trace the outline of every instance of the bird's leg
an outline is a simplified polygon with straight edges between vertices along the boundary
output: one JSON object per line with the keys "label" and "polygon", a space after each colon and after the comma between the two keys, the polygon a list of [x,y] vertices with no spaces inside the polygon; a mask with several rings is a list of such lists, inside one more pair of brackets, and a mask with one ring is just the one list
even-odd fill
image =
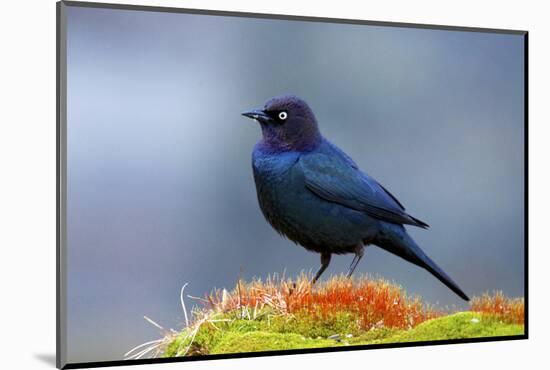
{"label": "bird's leg", "polygon": [[362,245],[358,245],[355,251],[355,255],[349,268],[349,270],[347,274],[347,278],[350,278],[352,275],[359,262],[363,256],[364,253]]}
{"label": "bird's leg", "polygon": [[331,254],[329,253],[321,253],[321,265],[311,282],[313,285],[317,281],[323,272],[325,271],[329,264],[331,259]]}

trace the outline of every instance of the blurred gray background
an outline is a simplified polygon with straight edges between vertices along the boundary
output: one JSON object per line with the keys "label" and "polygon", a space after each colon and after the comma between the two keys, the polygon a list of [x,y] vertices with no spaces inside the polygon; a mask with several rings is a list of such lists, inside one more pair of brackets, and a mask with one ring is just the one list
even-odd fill
{"label": "blurred gray background", "polygon": [[[289,276],[318,267],[319,257],[278,236],[267,224],[258,208],[251,170],[251,149],[260,136],[259,127],[239,114],[249,108],[262,106],[265,100],[281,93],[294,93],[306,99],[316,113],[323,134],[350,154],[361,167],[396,195],[411,214],[431,224],[430,230],[408,228],[422,248],[472,296],[497,288],[512,296],[524,295],[523,152],[523,45],[522,36],[335,24],[68,7],[68,356],[70,362],[122,359],[125,352],[137,344],[160,337],[157,329],[142,320],[145,314],[166,327],[181,329],[183,318],[179,303],[179,288],[188,281],[188,293],[199,297],[216,287],[233,287],[242,265],[245,279],[285,270]],[[378,274],[402,285],[411,293],[443,306],[467,307],[454,294],[426,272],[375,247],[369,247],[357,271]],[[335,256],[326,276],[347,271],[351,256]]]}

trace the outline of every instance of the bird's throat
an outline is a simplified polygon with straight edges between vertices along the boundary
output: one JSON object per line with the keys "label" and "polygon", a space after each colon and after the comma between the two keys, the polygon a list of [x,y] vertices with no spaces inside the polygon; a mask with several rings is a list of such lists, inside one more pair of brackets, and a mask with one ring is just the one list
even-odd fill
{"label": "bird's throat", "polygon": [[320,144],[322,140],[322,137],[317,127],[303,127],[299,129],[291,129],[287,128],[283,129],[269,124],[261,124],[263,140],[263,147],[273,152],[298,151],[308,151],[312,150]]}

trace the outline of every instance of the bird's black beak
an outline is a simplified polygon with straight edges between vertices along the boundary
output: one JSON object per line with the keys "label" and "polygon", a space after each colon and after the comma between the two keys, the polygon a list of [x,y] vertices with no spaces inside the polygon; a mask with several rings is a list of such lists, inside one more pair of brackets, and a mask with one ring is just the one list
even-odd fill
{"label": "bird's black beak", "polygon": [[241,113],[244,116],[253,119],[257,121],[266,123],[270,121],[272,121],[272,119],[264,110],[258,109],[255,109]]}

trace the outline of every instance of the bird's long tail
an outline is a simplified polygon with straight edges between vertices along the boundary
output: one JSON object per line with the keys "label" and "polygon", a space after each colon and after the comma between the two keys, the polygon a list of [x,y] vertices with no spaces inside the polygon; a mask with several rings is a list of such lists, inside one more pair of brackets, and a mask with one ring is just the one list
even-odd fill
{"label": "bird's long tail", "polygon": [[388,229],[376,244],[382,248],[420,267],[424,268],[464,300],[469,301],[469,298],[453,280],[432,260],[426,255],[401,225],[389,224],[385,224]]}

